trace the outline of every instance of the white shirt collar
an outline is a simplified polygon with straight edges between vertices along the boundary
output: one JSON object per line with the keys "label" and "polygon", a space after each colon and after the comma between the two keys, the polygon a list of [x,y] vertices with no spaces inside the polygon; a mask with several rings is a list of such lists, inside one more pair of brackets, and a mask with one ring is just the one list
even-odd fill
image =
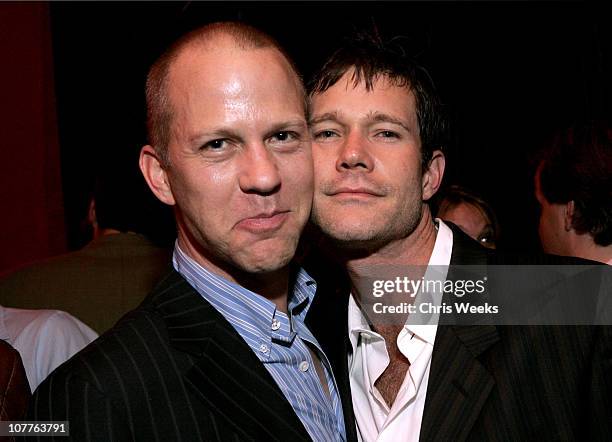
{"label": "white shirt collar", "polygon": [[[453,238],[452,230],[440,219],[436,218],[437,228],[437,234],[432,253],[428,262],[428,269],[425,275],[425,279],[446,279],[446,275],[452,254]],[[348,315],[348,320],[349,338],[351,343],[353,354],[357,345],[358,338],[361,333],[374,335],[367,320],[359,307],[352,294],[349,296]],[[435,324],[406,324],[404,327],[411,333],[413,333],[423,340],[433,345],[434,343],[437,330],[437,320]],[[419,303],[420,293],[414,302]],[[445,269],[444,275],[440,274],[440,269]]]}

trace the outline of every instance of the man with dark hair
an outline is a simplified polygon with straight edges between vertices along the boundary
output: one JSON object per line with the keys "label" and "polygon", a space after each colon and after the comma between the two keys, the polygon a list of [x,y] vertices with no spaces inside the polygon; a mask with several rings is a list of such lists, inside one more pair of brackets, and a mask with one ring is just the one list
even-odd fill
{"label": "man with dark hair", "polygon": [[[464,295],[457,290],[465,264],[491,270],[490,264],[530,263],[526,260],[508,258],[480,246],[454,226],[432,217],[428,203],[440,186],[444,170],[444,120],[433,84],[425,71],[408,58],[388,48],[380,39],[361,36],[334,53],[314,78],[309,89],[315,184],[312,220],[324,234],[331,254],[345,269],[349,280],[342,286],[339,273],[318,282],[339,287],[327,297],[319,297],[313,309],[321,314],[329,336],[320,340],[333,365],[340,389],[351,393],[354,416],[361,441],[474,440],[517,440],[524,439],[571,440],[583,437],[594,439],[609,437],[612,402],[611,344],[609,328],[535,327],[480,325],[448,325],[441,314],[418,315],[409,307],[428,306],[440,312]],[[399,285],[403,274],[424,286],[455,286],[450,292],[431,292],[431,302],[422,288],[411,292]],[[311,258],[314,277],[324,277],[331,265]],[[562,263],[550,256],[533,262]]]}
{"label": "man with dark hair", "polygon": [[316,290],[316,283],[291,260],[311,209],[313,171],[303,86],[293,66],[272,38],[244,23],[214,23],[192,31],[168,49],[152,67],[146,84],[151,144],[141,149],[140,168],[155,197],[174,208],[178,233],[173,256],[173,269],[138,308],[51,376],[35,393],[29,418],[37,420],[70,420],[70,437],[76,440],[219,440],[346,440],[342,406],[328,361],[304,321]]}
{"label": "man with dark hair", "polygon": [[576,256],[601,262],[612,265],[612,129],[602,121],[576,124],[555,136],[553,140],[543,151],[535,176],[535,194],[540,206],[539,233],[541,242],[545,252],[559,255]]}

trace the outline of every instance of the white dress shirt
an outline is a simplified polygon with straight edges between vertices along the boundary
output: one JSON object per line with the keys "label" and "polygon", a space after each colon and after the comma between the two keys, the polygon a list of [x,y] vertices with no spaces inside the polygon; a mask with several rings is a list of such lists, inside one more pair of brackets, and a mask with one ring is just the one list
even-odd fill
{"label": "white dress shirt", "polygon": [[8,308],[0,306],[0,338],[12,345],[20,354],[32,392],[56,368],[92,341],[98,337],[97,333],[79,320],[65,312],[57,310],[35,310]]}
{"label": "white dress shirt", "polygon": [[[438,315],[433,315],[425,325],[409,315],[406,323],[398,334],[397,343],[399,350],[411,362],[391,409],[374,384],[390,363],[385,340],[381,335],[372,331],[366,318],[351,294],[349,300],[349,315],[348,319],[349,335],[353,351],[348,361],[351,390],[359,440],[365,442],[407,442],[418,441],[420,432],[428,383],[431,360],[438,322]],[[435,244],[424,278],[426,280],[445,280],[451,257],[453,241],[452,230],[437,218],[438,228]],[[433,295],[433,303],[440,306],[441,294]],[[423,298],[420,292],[415,299],[416,306]],[[417,321],[420,325],[410,324]]]}

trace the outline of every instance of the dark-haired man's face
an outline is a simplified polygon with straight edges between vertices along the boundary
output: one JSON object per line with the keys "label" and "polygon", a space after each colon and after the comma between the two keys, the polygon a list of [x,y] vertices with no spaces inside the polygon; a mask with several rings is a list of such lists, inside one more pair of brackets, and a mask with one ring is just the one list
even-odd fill
{"label": "dark-haired man's face", "polygon": [[315,168],[315,189],[312,219],[328,236],[346,245],[379,245],[408,235],[415,229],[423,213],[423,201],[431,197],[433,192],[428,185],[428,172],[423,173],[421,165],[421,145],[414,96],[409,89],[393,85],[384,77],[377,79],[372,91],[367,91],[364,83],[354,86],[350,71],[325,92],[313,96],[311,103],[311,132],[313,139],[313,156]]}

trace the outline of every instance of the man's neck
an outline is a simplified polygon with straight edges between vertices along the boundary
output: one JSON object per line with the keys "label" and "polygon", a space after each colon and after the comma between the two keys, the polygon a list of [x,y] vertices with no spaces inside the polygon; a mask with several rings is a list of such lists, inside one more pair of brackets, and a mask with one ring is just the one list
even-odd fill
{"label": "man's neck", "polygon": [[391,241],[366,255],[362,255],[357,258],[350,258],[345,260],[345,264],[351,280],[365,276],[366,269],[370,269],[374,266],[427,266],[434,248],[437,233],[433,220],[429,211],[425,210],[422,217],[416,228],[408,236]]}
{"label": "man's neck", "polygon": [[[363,281],[370,281],[374,276],[377,280],[386,273],[386,269],[401,268],[406,268],[409,274],[416,268],[422,271],[428,264],[434,249],[437,234],[435,226],[429,211],[425,210],[417,227],[407,236],[393,241],[374,251],[369,255],[346,261],[346,265],[351,281],[353,293],[359,303],[373,330],[384,338],[389,358],[389,364],[379,378],[375,380],[375,386],[391,408],[411,364],[398,348],[397,338],[408,315],[395,315],[392,320],[388,315],[368,315],[368,308],[364,309],[364,305],[372,305],[376,300],[371,297],[368,283],[363,285]],[[415,299],[403,294],[395,302],[405,301],[410,303]],[[418,275],[412,274],[413,278],[418,279]],[[407,266],[414,266],[410,270]]]}
{"label": "man's neck", "polygon": [[269,300],[275,304],[278,310],[287,313],[288,309],[288,294],[290,271],[289,266],[282,267],[276,271],[258,274],[246,272],[218,260],[213,260],[193,246],[190,242],[186,241],[179,235],[178,242],[181,250],[198,264],[208,271],[229,281],[239,285]]}
{"label": "man's neck", "polygon": [[612,245],[606,246],[600,246],[595,244],[591,236],[587,234],[583,234],[578,237],[578,241],[575,241],[571,256],[574,256],[604,263],[612,266]]}
{"label": "man's neck", "polygon": [[[345,263],[351,284],[351,291],[355,300],[360,307],[374,331],[396,333],[403,325],[407,318],[407,314],[382,314],[373,310],[373,306],[382,301],[385,305],[401,305],[414,302],[416,298],[404,290],[391,289],[383,288],[397,280],[420,281],[424,276],[433,251],[437,234],[436,228],[428,210],[425,210],[416,228],[407,236],[388,243],[369,253],[360,253],[358,258],[346,259]],[[374,290],[376,283],[383,284],[378,293]],[[400,327],[385,327],[393,324]]]}
{"label": "man's neck", "polygon": [[97,239],[104,236],[111,235],[119,234],[122,232],[121,231],[111,228],[100,228],[96,226],[94,226],[93,235],[93,239]]}

